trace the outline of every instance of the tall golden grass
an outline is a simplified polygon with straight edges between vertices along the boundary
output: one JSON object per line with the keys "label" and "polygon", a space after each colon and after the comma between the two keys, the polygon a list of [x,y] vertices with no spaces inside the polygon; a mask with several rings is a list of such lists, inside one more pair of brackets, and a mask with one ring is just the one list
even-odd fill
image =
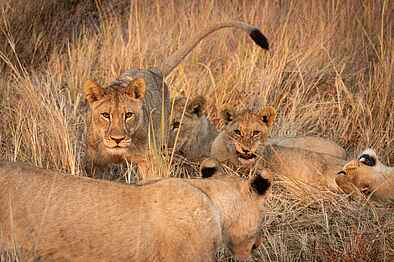
{"label": "tall golden grass", "polygon": [[[63,8],[56,7],[56,12],[69,14],[45,16],[45,11],[53,12],[52,1],[42,1],[42,9],[28,8],[36,5],[32,1],[20,7],[25,1],[17,0],[2,6],[1,32],[3,41],[0,52],[3,68],[0,78],[0,108],[1,112],[0,139],[1,159],[26,161],[35,165],[52,168],[77,175],[82,174],[81,161],[84,154],[85,118],[86,105],[81,91],[82,83],[91,78],[105,84],[116,78],[122,71],[132,67],[153,67],[181,46],[193,33],[210,24],[230,20],[241,20],[258,26],[270,40],[271,50],[266,53],[254,45],[247,36],[238,31],[222,30],[201,43],[192,53],[167,79],[173,96],[180,93],[188,95],[204,94],[208,99],[208,115],[216,123],[218,110],[226,103],[239,104],[261,103],[273,105],[279,114],[271,135],[316,135],[328,138],[340,144],[353,156],[366,147],[374,147],[383,163],[394,165],[394,4],[391,0],[373,1],[290,1],[183,1],[133,1],[129,10],[108,15],[100,6],[101,1],[64,1],[67,5]],[[348,200],[328,193],[306,202],[277,189],[270,204],[270,213],[262,231],[265,241],[258,253],[258,258],[269,261],[317,260],[322,261],[372,261],[393,259],[393,215],[383,207]],[[99,18],[93,21],[86,12],[68,11],[86,8],[84,3],[94,10]],[[128,1],[117,0],[114,5],[126,8]],[[48,18],[55,27],[40,34],[48,23]],[[78,24],[66,23],[68,19],[78,19]],[[38,17],[32,24],[26,17]],[[220,254],[222,261],[229,259],[226,254]]]}

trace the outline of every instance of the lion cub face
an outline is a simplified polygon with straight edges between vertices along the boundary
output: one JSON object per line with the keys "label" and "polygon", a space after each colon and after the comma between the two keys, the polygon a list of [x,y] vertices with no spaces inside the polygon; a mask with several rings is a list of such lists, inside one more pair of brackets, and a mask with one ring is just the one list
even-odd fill
{"label": "lion cub face", "polygon": [[96,83],[90,80],[86,81],[84,85],[84,90],[85,96],[89,104],[91,111],[91,116],[90,123],[88,127],[88,139],[92,147],[96,148],[101,156],[108,155],[112,157],[111,162],[121,162],[125,156],[132,152],[138,151],[138,130],[143,124],[144,116],[142,110],[143,100],[145,92],[145,83],[143,79],[134,79],[126,87],[114,86],[110,86],[104,89]]}
{"label": "lion cub face", "polygon": [[183,156],[192,161],[199,161],[209,156],[209,151],[213,140],[217,135],[217,131],[213,124],[208,119],[204,113],[204,111],[206,100],[203,96],[197,96],[188,100],[186,97],[176,97],[173,101],[173,108],[171,116],[170,129],[170,143],[171,147],[175,147],[175,152],[178,154]]}
{"label": "lion cub face", "polygon": [[382,164],[379,160],[375,152],[371,149],[365,149],[360,155],[357,160],[353,160],[347,163],[339,173],[335,180],[339,187],[346,193],[354,193],[355,189],[360,192],[364,194],[368,194],[373,193],[379,198],[381,194],[386,194],[382,191],[386,190],[387,186],[383,184],[393,178],[394,173],[393,169]]}
{"label": "lion cub face", "polygon": [[198,96],[194,98],[189,100],[185,97],[175,97],[173,101],[172,119],[170,125],[170,140],[173,142],[170,144],[174,144],[176,138],[176,151],[180,151],[185,144],[187,144],[191,137],[192,133],[197,133],[201,128],[203,124],[204,119],[207,119],[203,115],[203,111],[206,102],[205,98],[201,96]]}
{"label": "lion cub face", "polygon": [[[251,255],[253,251],[260,246],[261,242],[258,232],[261,225],[264,214],[264,204],[269,196],[271,191],[272,175],[268,170],[260,170],[256,172],[254,176],[251,176],[247,179],[243,179],[237,176],[233,176],[225,175],[218,161],[214,159],[206,159],[201,163],[200,168],[201,176],[208,181],[206,187],[200,186],[203,190],[221,210],[222,214],[226,245],[235,256],[242,261],[246,261]],[[196,183],[200,182],[197,179]]]}
{"label": "lion cub face", "polygon": [[213,143],[211,151],[212,156],[222,161],[229,161],[233,164],[237,165],[239,164],[249,166],[254,164],[258,155],[258,151],[267,139],[271,127],[276,116],[276,112],[274,108],[270,106],[263,107],[257,114],[248,110],[237,111],[232,108],[226,108],[220,113],[225,125],[221,133]]}

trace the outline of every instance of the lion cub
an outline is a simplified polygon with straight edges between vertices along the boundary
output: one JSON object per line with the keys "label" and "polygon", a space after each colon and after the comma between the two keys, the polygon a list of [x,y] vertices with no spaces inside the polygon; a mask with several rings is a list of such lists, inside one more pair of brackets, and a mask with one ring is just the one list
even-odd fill
{"label": "lion cub", "polygon": [[141,185],[126,185],[88,178],[60,174],[56,172],[16,163],[0,162],[0,250],[17,250],[23,262],[37,258],[46,261],[215,261],[215,251],[224,243],[238,256],[243,259],[247,258],[252,250],[260,244],[256,236],[263,214],[264,203],[269,194],[271,181],[269,173],[264,172],[247,180],[241,178],[222,175],[216,162],[207,161],[201,165],[202,177],[210,177],[192,180],[173,178],[158,178]]}
{"label": "lion cub", "polygon": [[259,155],[259,151],[266,141],[276,116],[276,112],[274,108],[270,106],[264,106],[257,113],[246,109],[237,111],[235,108],[227,107],[221,112],[221,117],[224,123],[223,129],[213,142],[211,149],[211,156],[228,166],[234,169],[238,169],[238,167],[246,167],[250,168],[255,165]]}
{"label": "lion cub", "polygon": [[336,179],[336,182],[341,189],[346,193],[351,193],[356,195],[360,193],[371,195],[372,199],[379,200],[394,200],[394,168],[385,165],[379,161],[377,155],[373,149],[368,148],[361,153],[357,160],[353,160],[347,163],[339,173]]}
{"label": "lion cub", "polygon": [[206,99],[202,96],[197,96],[189,100],[185,97],[180,96],[173,99],[173,103],[172,118],[170,124],[170,140],[171,147],[174,147],[175,153],[184,157],[190,161],[195,162],[200,162],[209,156],[212,143],[218,134],[216,127],[209,121],[204,112],[206,103]]}
{"label": "lion cub", "polygon": [[211,155],[227,165],[234,169],[250,169],[254,166],[269,168],[278,176],[295,182],[302,185],[310,185],[314,187],[325,187],[337,192],[338,188],[335,182],[336,173],[341,169],[345,162],[343,159],[329,155],[299,148],[283,146],[272,144],[266,144],[267,137],[276,115],[275,109],[271,107],[263,107],[258,114],[245,110],[238,111],[233,108],[227,108],[222,113],[222,117],[225,123],[224,129],[214,141],[211,150]]}
{"label": "lion cub", "polygon": [[248,33],[254,42],[264,49],[268,49],[269,45],[267,39],[257,28],[242,22],[229,22],[214,25],[201,32],[189,40],[176,52],[165,60],[157,69],[131,69],[126,71],[117,79],[104,88],[92,80],[86,81],[83,89],[90,108],[87,120],[87,153],[86,168],[89,174],[95,176],[96,169],[102,170],[112,164],[130,161],[137,163],[140,171],[144,177],[149,171],[151,157],[149,149],[159,153],[166,144],[168,137],[167,128],[170,105],[168,88],[163,79],[186,57],[201,40],[219,29],[231,27],[240,29]]}

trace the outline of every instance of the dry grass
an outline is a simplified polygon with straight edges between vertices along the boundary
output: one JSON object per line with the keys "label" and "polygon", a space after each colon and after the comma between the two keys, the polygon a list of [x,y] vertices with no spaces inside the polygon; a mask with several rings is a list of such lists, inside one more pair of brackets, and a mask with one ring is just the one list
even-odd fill
{"label": "dry grass", "polygon": [[[230,19],[239,19],[259,26],[271,42],[272,50],[266,53],[253,45],[246,36],[236,31],[224,30],[204,41],[193,52],[167,79],[173,95],[178,93],[207,95],[210,118],[217,124],[217,111],[225,104],[271,104],[278,110],[279,116],[272,135],[317,135],[330,138],[346,148],[351,156],[369,146],[374,147],[385,164],[394,165],[394,6],[392,1],[223,1],[194,1],[186,4],[182,1],[137,1],[121,16],[109,15],[101,8],[97,19],[92,19],[77,10],[91,10],[101,1],[65,1],[65,7],[41,0],[43,8],[36,10],[29,3],[22,8],[16,8],[20,2],[14,1],[2,15],[0,54],[4,63],[0,81],[0,110],[2,114],[0,129],[0,151],[2,159],[27,161],[35,165],[52,168],[75,174],[81,174],[86,106],[81,93],[82,82],[90,77],[106,84],[126,68],[154,66],[179,47],[192,33],[209,24]],[[270,204],[270,216],[262,231],[265,241],[258,253],[258,258],[269,261],[372,261],[393,259],[393,216],[388,207],[349,201],[340,196],[327,193],[304,200],[283,191],[277,186]],[[128,7],[128,1],[119,1],[114,6]],[[60,16],[53,15],[53,10],[60,11]],[[71,16],[77,23],[68,23]],[[25,17],[34,17],[34,23]],[[225,253],[221,261],[227,260]]]}

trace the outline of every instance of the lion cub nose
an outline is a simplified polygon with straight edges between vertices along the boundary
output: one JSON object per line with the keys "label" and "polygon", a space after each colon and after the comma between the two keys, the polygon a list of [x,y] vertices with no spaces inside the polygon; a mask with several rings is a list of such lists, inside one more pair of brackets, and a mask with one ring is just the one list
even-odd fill
{"label": "lion cub nose", "polygon": [[117,144],[118,144],[125,139],[125,136],[110,136],[111,140],[115,141]]}

